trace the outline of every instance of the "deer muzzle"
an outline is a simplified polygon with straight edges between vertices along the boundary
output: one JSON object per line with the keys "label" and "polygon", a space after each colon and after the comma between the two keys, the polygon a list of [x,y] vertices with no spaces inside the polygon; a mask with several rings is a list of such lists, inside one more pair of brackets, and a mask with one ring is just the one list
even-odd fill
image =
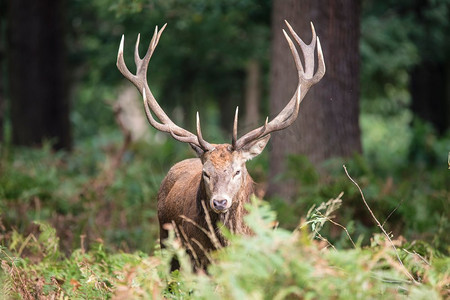
{"label": "deer muzzle", "polygon": [[221,195],[221,196],[212,197],[211,200],[211,208],[217,213],[224,213],[228,211],[228,210],[231,206],[231,200],[229,197]]}

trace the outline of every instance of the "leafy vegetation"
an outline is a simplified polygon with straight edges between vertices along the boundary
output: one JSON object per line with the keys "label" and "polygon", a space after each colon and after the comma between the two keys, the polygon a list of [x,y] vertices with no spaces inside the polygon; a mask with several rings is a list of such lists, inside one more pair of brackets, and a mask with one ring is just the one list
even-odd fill
{"label": "leafy vegetation", "polygon": [[[108,99],[117,98],[120,73],[115,70],[114,61],[121,33],[126,33],[127,61],[131,61],[132,45],[138,31],[149,40],[155,25],[168,21],[170,30],[165,32],[160,47],[177,51],[158,51],[151,63],[151,84],[156,96],[165,94],[167,108],[205,106],[208,131],[220,134],[219,113],[223,111],[214,95],[230,94],[225,99],[239,99],[245,75],[243,70],[250,59],[258,59],[267,70],[270,1],[182,1],[102,0],[91,3],[73,0],[70,4],[70,60],[76,71],[77,86],[71,118],[75,129],[76,145],[72,153],[52,151],[50,141],[41,149],[12,148],[7,143],[1,144],[0,171],[0,299],[126,299],[193,298],[250,299],[333,298],[346,299],[379,298],[437,299],[450,297],[450,205],[448,160],[450,140],[449,134],[438,135],[430,125],[415,119],[409,107],[410,95],[408,91],[409,71],[426,57],[440,59],[448,53],[448,39],[444,38],[449,23],[445,16],[449,1],[431,1],[425,12],[428,27],[416,27],[418,20],[407,12],[408,1],[364,1],[361,47],[362,114],[360,119],[364,153],[349,159],[332,158],[317,170],[303,156],[288,157],[290,170],[278,179],[293,178],[298,184],[297,198],[288,204],[284,199],[267,199],[268,203],[255,201],[246,220],[256,233],[251,237],[229,236],[232,245],[213,254],[214,261],[207,273],[193,273],[186,255],[173,235],[163,252],[159,248],[156,209],[156,195],[160,182],[172,164],[193,155],[186,145],[154,137],[129,144],[122,153],[123,137],[117,129]],[[256,181],[264,184],[267,180],[268,161],[266,153],[249,163],[249,169]],[[359,191],[344,172],[343,164],[363,190],[372,211],[388,234],[383,234],[363,202]],[[182,265],[180,271],[169,273],[169,263],[173,255],[178,255]],[[429,31],[435,31],[431,43],[425,43]],[[395,2],[400,4],[393,11],[385,8]],[[439,50],[436,55],[429,54],[434,48]]]}
{"label": "leafy vegetation", "polygon": [[[356,157],[345,162],[350,173],[361,186],[372,210],[392,237],[396,251],[378,228],[363,203],[358,190],[345,174],[340,160],[329,161],[325,166],[328,175],[318,174],[303,157],[292,157],[290,175],[300,183],[299,200],[290,204],[278,199],[270,199],[270,205],[258,202],[252,206],[247,221],[255,231],[255,237],[230,236],[231,246],[214,254],[215,261],[206,274],[192,272],[187,257],[173,236],[166,251],[161,253],[158,243],[155,196],[162,177],[173,162],[192,155],[184,145],[173,142],[147,144],[143,142],[133,143],[121,158],[121,164],[113,170],[112,163],[117,156],[122,143],[119,132],[112,134],[100,134],[101,139],[82,143],[71,153],[53,152],[50,146],[39,149],[15,149],[3,158],[0,179],[2,294],[5,298],[67,297],[71,299],[188,298],[210,298],[212,294],[223,299],[234,298],[279,299],[301,297],[311,298],[324,297],[352,298],[375,297],[421,298],[425,295],[436,299],[448,297],[450,269],[448,230],[448,170],[440,165],[433,167],[416,162],[394,172],[377,164],[384,159],[395,161],[396,157],[383,157],[385,151],[370,157]],[[249,166],[261,181],[267,165],[264,156]],[[168,273],[171,255],[179,255],[183,268],[178,272]],[[433,155],[441,156],[441,145],[445,140],[433,144]],[[430,131],[422,135],[428,140],[434,133]],[[277,229],[271,229],[276,222],[280,223]]]}
{"label": "leafy vegetation", "polygon": [[[375,298],[420,298],[438,299],[447,296],[450,285],[450,258],[440,255],[425,243],[407,243],[399,239],[390,244],[382,234],[372,236],[370,246],[355,245],[353,249],[337,250],[333,247],[328,249],[329,241],[318,242],[312,238],[320,233],[317,224],[323,224],[322,217],[328,218],[342,199],[331,200],[314,210],[310,217],[292,232],[281,228],[273,229],[272,225],[275,220],[275,214],[268,205],[255,200],[246,219],[256,234],[251,237],[233,236],[228,234],[232,244],[214,254],[215,263],[208,268],[208,273],[193,273],[185,252],[172,235],[164,251],[157,250],[153,256],[141,253],[112,253],[106,250],[102,241],[95,242],[87,252],[85,248],[76,249],[67,259],[58,249],[58,239],[53,228],[46,223],[39,223],[40,231],[37,236],[32,234],[25,238],[14,231],[10,245],[1,249],[3,287],[1,291],[3,297],[20,297],[24,299],[53,299],[57,297],[75,299],[158,299],[162,298],[177,299],[210,299],[213,294],[219,299],[241,299],[330,298],[346,299]],[[168,273],[170,260],[173,255],[177,255],[181,263],[181,270]]]}
{"label": "leafy vegetation", "polygon": [[[352,182],[346,176],[342,167],[344,163],[363,188],[372,208],[385,226],[397,235],[402,235],[409,239],[425,239],[439,249],[447,253],[450,240],[447,233],[450,228],[449,216],[450,212],[448,203],[450,179],[447,167],[447,161],[449,137],[439,138],[435,131],[428,124],[416,123],[411,127],[410,120],[407,115],[385,117],[371,114],[363,114],[361,118],[364,155],[349,160],[336,158],[326,162],[319,171],[303,156],[293,156],[289,158],[289,172],[279,179],[294,178],[298,185],[297,198],[291,204],[281,199],[272,199],[271,203],[278,213],[281,225],[293,229],[297,224],[297,218],[314,205],[318,205],[326,199],[333,197],[343,191],[345,195],[344,203],[346,208],[337,213],[337,219],[343,221],[351,233],[362,239],[367,244],[373,233],[377,231],[374,220],[364,208],[358,191],[354,189]],[[329,224],[324,230],[331,236],[334,243],[351,246],[344,232]]]}
{"label": "leafy vegetation", "polygon": [[[186,119],[175,120],[189,129],[195,122],[190,119],[201,106],[222,111],[209,124],[219,125],[222,119],[227,123],[232,119],[236,105],[241,105],[241,112],[245,109],[242,102],[245,79],[246,65],[252,60],[257,60],[267,70],[270,45],[270,1],[239,0],[223,1],[200,0],[196,1],[176,1],[158,0],[149,2],[140,0],[126,1],[105,0],[88,2],[70,1],[70,46],[71,65],[75,68],[80,91],[76,97],[72,119],[76,126],[75,137],[79,139],[89,137],[100,128],[109,130],[114,125],[112,112],[105,103],[104,99],[114,99],[117,86],[125,80],[115,66],[115,62],[121,35],[125,35],[125,60],[131,67],[133,59],[133,46],[139,33],[141,34],[140,51],[142,56],[147,47],[156,25],[160,28],[167,22],[168,26],[164,32],[149,68],[149,78],[150,86],[157,99],[161,99],[160,95],[164,95],[162,104],[166,111],[182,107]],[[208,111],[205,116],[212,114]]]}

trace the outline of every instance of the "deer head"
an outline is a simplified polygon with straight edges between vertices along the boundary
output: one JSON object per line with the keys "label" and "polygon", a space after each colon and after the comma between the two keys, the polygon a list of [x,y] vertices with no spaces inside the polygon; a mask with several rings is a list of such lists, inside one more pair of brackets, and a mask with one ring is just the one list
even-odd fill
{"label": "deer head", "polygon": [[[310,44],[305,44],[298,36],[287,21],[286,24],[289,31],[302,50],[304,61],[303,65],[293,41],[283,29],[283,31],[290,48],[298,73],[299,81],[294,95],[284,108],[274,119],[269,122],[268,117],[263,125],[247,133],[241,137],[237,138],[238,116],[238,108],[236,109],[231,144],[211,144],[203,139],[198,111],[196,121],[196,135],[176,125],[161,108],[152,94],[147,82],[147,70],[150,59],[166,26],[166,23],[159,31],[157,26],[144,59],[140,57],[138,52],[140,36],[138,36],[135,48],[134,57],[137,68],[136,74],[132,74],[126,66],[123,55],[124,41],[123,35],[120,44],[117,61],[117,66],[121,73],[135,85],[142,94],[146,115],[149,122],[157,130],[168,133],[175,139],[181,142],[188,143],[195,151],[203,164],[202,180],[201,184],[209,201],[209,207],[217,213],[225,213],[234,205],[234,201],[245,186],[250,186],[252,180],[246,169],[245,162],[262,153],[270,138],[270,133],[283,129],[291,125],[297,118],[300,104],[310,87],[320,81],[326,71],[320,42],[311,23],[312,35],[312,40]],[[315,73],[314,55],[317,43],[318,66]],[[154,114],[158,120],[154,119]]]}

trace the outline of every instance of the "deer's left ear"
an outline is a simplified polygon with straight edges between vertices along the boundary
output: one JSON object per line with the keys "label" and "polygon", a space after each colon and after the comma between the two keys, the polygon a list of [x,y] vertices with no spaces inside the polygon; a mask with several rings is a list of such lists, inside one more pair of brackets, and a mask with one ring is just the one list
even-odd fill
{"label": "deer's left ear", "polygon": [[244,160],[247,161],[255,157],[261,153],[263,151],[267,144],[271,136],[269,134],[261,138],[251,142],[247,144],[240,149],[241,155]]}

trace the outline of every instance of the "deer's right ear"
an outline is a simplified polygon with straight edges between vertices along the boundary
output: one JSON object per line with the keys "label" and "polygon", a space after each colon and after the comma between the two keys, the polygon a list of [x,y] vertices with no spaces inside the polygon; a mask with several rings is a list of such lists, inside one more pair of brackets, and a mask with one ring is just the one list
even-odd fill
{"label": "deer's right ear", "polygon": [[267,144],[271,136],[269,134],[259,139],[252,141],[246,145],[241,148],[241,154],[243,158],[247,161],[255,157],[261,153],[263,151]]}
{"label": "deer's right ear", "polygon": [[199,156],[199,158],[204,154],[204,150],[203,150],[199,147],[196,145],[192,143],[189,144],[191,147],[195,152],[198,158]]}

